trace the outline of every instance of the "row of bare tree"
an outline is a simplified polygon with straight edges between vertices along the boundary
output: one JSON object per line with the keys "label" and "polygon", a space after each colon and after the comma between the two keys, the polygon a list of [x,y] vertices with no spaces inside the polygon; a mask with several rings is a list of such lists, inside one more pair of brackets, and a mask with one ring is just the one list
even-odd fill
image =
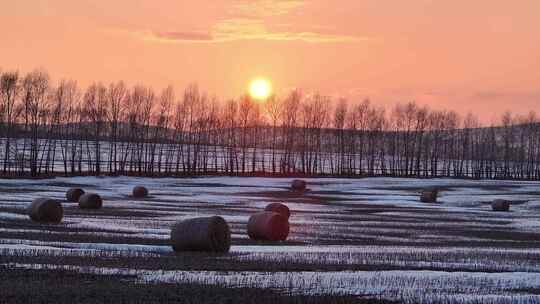
{"label": "row of bare tree", "polygon": [[236,174],[366,176],[464,177],[477,178],[540,179],[540,124],[534,112],[524,117],[505,113],[498,125],[483,126],[472,113],[463,118],[453,111],[435,111],[412,102],[398,105],[389,110],[371,103],[368,99],[355,105],[344,100],[334,101],[323,95],[304,96],[295,90],[284,98],[271,97],[264,102],[257,102],[246,96],[223,103],[202,93],[195,85],[190,86],[178,97],[171,86],[159,92],[141,85],[129,87],[122,82],[108,84],[94,83],[82,91],[75,81],[63,80],[54,85],[45,71],[37,70],[25,75],[14,72],[0,72],[0,172],[4,175],[27,175],[36,176],[57,174],[74,175],[127,174],[154,175]]}

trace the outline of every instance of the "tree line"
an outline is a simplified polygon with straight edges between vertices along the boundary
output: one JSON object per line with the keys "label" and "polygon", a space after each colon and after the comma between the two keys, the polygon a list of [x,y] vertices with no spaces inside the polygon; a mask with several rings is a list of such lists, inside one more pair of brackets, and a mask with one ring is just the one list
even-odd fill
{"label": "tree line", "polygon": [[122,81],[107,84],[96,82],[83,89],[74,80],[62,80],[54,84],[45,70],[36,70],[23,75],[17,72],[0,72],[0,173],[4,176],[97,175],[106,174],[117,175],[170,176],[216,174],[232,175],[307,176],[348,176],[450,177],[486,179],[540,179],[540,123],[534,111],[524,117],[506,112],[497,124],[483,125],[474,114],[462,116],[453,111],[437,110],[411,102],[398,104],[389,109],[367,100],[355,103],[343,99],[335,100],[321,94],[307,95],[295,90],[283,98],[273,96],[262,102],[254,100],[247,95],[223,102],[200,91],[196,85],[189,85],[179,96],[171,86],[158,92],[144,85],[128,86]]}

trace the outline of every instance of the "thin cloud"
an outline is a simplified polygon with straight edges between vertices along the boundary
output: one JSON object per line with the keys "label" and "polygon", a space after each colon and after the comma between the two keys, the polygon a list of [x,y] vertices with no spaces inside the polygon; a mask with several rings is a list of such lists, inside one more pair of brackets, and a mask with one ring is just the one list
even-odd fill
{"label": "thin cloud", "polygon": [[229,15],[233,18],[257,18],[264,17],[285,15],[296,9],[297,9],[305,5],[306,1],[302,0],[236,0],[229,12]]}
{"label": "thin cloud", "polygon": [[508,98],[521,99],[540,99],[540,91],[534,91],[512,90],[484,90],[480,91],[477,91],[471,94],[471,97],[477,99],[488,100]]}
{"label": "thin cloud", "polygon": [[486,91],[488,90],[484,91],[474,92],[472,95],[473,98],[480,99],[495,99],[499,98],[504,97],[508,94],[503,92],[497,91]]}
{"label": "thin cloud", "polygon": [[299,41],[311,43],[348,43],[369,40],[365,37],[361,37],[327,32],[331,28],[315,25],[299,30],[289,23],[280,23],[272,24],[267,18],[289,14],[292,10],[299,9],[307,3],[303,0],[236,0],[231,7],[225,18],[216,22],[213,26],[206,31],[151,31],[135,32],[136,36],[147,41],[169,43],[217,43],[247,40],[284,41]]}
{"label": "thin cloud", "polygon": [[146,37],[152,37],[158,40],[163,41],[181,41],[206,42],[214,40],[213,38],[209,33],[199,32],[173,32],[175,31],[167,32],[157,32],[155,31],[147,33]]}
{"label": "thin cloud", "polygon": [[227,19],[218,23],[208,32],[180,32],[170,31],[164,32],[152,31],[136,32],[136,36],[148,41],[171,43],[218,43],[235,41],[250,40],[283,41],[301,41],[311,43],[336,43],[355,42],[368,40],[368,38],[344,35],[330,34],[307,30],[303,31],[279,30],[270,30],[261,20],[249,19]]}
{"label": "thin cloud", "polygon": [[252,40],[290,41],[300,41],[316,43],[333,42],[349,42],[361,40],[358,37],[342,35],[328,34],[312,31],[289,31],[285,30],[277,31],[273,31],[268,28],[263,21],[254,19],[229,19],[216,24],[212,32],[213,37],[218,41]]}

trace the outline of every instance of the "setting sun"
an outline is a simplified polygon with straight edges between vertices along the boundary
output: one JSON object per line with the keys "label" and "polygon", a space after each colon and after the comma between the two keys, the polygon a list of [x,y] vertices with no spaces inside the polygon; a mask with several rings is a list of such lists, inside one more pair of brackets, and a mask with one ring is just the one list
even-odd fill
{"label": "setting sun", "polygon": [[259,78],[260,79],[256,79],[251,82],[249,92],[251,97],[255,99],[263,100],[268,98],[272,92],[272,88],[270,82],[265,79]]}

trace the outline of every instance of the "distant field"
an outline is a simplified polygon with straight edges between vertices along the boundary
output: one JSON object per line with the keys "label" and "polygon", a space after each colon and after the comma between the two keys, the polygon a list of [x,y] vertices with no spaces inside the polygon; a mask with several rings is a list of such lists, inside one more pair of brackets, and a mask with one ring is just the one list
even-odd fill
{"label": "distant field", "polygon": [[[74,301],[90,303],[108,301],[215,303],[251,303],[253,298],[261,299],[257,303],[356,303],[360,301],[368,303],[404,302],[411,303],[540,303],[540,182],[480,181],[445,179],[409,179],[387,178],[345,179],[327,178],[307,179],[309,191],[298,195],[288,190],[291,179],[214,177],[176,179],[172,178],[97,177],[77,177],[40,180],[0,180],[0,290],[7,291],[0,302],[40,302],[47,298],[66,303]],[[205,215],[221,215],[228,221],[232,229],[233,245],[229,255],[175,254],[168,242],[170,227],[176,220]],[[104,196],[104,208],[96,211],[80,210],[76,204],[64,202],[65,218],[60,225],[43,225],[31,223],[24,210],[34,197],[48,196],[64,200],[65,190],[75,185]],[[288,240],[282,243],[255,242],[247,238],[246,224],[250,215],[274,201],[287,203],[291,210],[291,233]],[[443,188],[440,198],[441,204],[423,204],[418,201],[418,191],[428,185]],[[489,203],[495,198],[512,199],[511,213],[492,212]],[[147,186],[151,192],[149,199],[139,200],[129,197],[132,187],[139,184]]]}

